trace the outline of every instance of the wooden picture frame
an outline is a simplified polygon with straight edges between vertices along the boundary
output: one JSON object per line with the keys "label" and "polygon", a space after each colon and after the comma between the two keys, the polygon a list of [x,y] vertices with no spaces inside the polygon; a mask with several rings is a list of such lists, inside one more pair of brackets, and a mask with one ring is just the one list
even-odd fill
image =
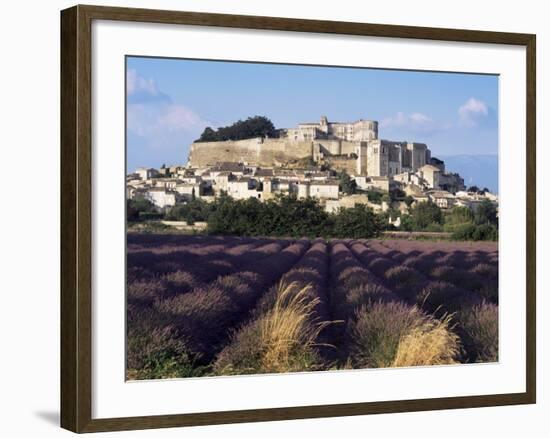
{"label": "wooden picture frame", "polygon": [[[536,167],[535,142],[536,80],[535,75],[536,35],[526,34],[310,20],[283,18],[88,6],[76,6],[61,12],[61,427],[76,432],[90,432],[296,419],[507,405],[536,403],[536,299],[535,295],[536,237]],[[526,300],[526,391],[521,393],[343,404],[169,415],[92,419],[92,272],[91,268],[92,228],[92,158],[91,154],[92,108],[91,73],[92,66],[91,25],[94,20],[106,20],[303,32],[480,43],[524,46],[526,50],[526,117],[527,173]]]}

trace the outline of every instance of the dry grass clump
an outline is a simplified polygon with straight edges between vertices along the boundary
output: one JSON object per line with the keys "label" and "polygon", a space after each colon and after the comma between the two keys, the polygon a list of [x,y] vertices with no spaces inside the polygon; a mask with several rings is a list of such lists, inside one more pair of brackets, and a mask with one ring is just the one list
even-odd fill
{"label": "dry grass clump", "polygon": [[392,365],[393,367],[414,366],[433,365],[452,364],[457,363],[456,359],[459,355],[461,350],[458,336],[450,330],[450,316],[440,320],[428,318],[420,325],[411,330],[409,333],[400,339],[395,358]]}
{"label": "dry grass clump", "polygon": [[314,310],[319,302],[319,298],[312,298],[309,293],[310,285],[299,289],[296,282],[286,286],[281,283],[278,289],[276,298],[272,308],[261,316],[239,330],[233,337],[232,341],[220,354],[214,365],[214,372],[218,374],[273,373],[300,371],[315,369],[320,365],[318,356],[316,352],[316,341],[322,329],[330,323],[320,322],[314,317]]}
{"label": "dry grass clump", "polygon": [[460,349],[459,339],[450,329],[448,319],[439,321],[421,311],[415,306],[409,306],[402,302],[393,302],[387,303],[379,302],[368,306],[363,306],[357,311],[355,320],[348,324],[348,334],[350,341],[350,357],[355,367],[371,368],[420,365],[431,365],[445,363],[454,363]]}
{"label": "dry grass clump", "polygon": [[293,289],[300,290],[299,285],[310,285],[307,292],[311,299],[316,299],[316,291],[313,285],[321,283],[323,279],[319,272],[311,268],[303,267],[293,269],[283,276],[280,283],[273,286],[265,293],[261,297],[252,313],[253,317],[257,318],[263,316],[276,306],[275,305],[280,296],[280,284],[294,284]]}
{"label": "dry grass clump", "polygon": [[488,303],[484,302],[469,309],[465,309],[459,313],[457,317],[465,351],[470,362],[494,362],[498,361],[498,306],[492,303]]}

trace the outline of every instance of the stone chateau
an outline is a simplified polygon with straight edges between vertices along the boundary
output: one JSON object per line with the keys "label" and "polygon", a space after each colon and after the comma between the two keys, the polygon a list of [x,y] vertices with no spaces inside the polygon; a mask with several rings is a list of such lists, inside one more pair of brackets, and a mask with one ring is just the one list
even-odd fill
{"label": "stone chateau", "polygon": [[378,138],[378,121],[360,120],[351,123],[331,122],[324,115],[318,123],[300,123],[297,127],[279,130],[279,138],[257,138],[233,141],[213,142],[196,142],[192,144],[189,159],[189,167],[209,166],[221,161],[245,163],[252,166],[273,167],[284,165],[290,162],[309,158],[318,165],[325,164],[334,170],[344,170],[353,176],[390,177],[407,172],[415,173],[423,166],[431,163],[431,153],[426,144],[385,140]]}

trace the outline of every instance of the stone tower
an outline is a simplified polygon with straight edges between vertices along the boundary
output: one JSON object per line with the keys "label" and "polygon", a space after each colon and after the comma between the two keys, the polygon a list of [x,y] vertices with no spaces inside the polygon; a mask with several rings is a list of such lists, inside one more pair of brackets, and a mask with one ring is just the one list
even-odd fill
{"label": "stone tower", "polygon": [[356,156],[357,154],[356,169],[357,175],[367,175],[368,173],[367,159],[368,151],[368,143],[361,141],[356,147]]}

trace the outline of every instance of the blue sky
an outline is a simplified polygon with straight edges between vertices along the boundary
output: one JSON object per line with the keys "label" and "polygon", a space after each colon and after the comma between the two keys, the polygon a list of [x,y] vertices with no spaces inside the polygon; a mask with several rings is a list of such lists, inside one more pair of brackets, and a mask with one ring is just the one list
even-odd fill
{"label": "blue sky", "polygon": [[217,127],[256,115],[268,116],[278,128],[293,127],[301,122],[316,121],[323,115],[334,121],[354,121],[361,118],[379,120],[379,136],[384,139],[426,142],[434,155],[496,155],[498,151],[498,76],[484,75],[305,66],[129,57],[127,61],[127,165],[129,171],[141,166],[158,167],[162,164],[186,164],[189,146],[200,134],[206,126]]}

